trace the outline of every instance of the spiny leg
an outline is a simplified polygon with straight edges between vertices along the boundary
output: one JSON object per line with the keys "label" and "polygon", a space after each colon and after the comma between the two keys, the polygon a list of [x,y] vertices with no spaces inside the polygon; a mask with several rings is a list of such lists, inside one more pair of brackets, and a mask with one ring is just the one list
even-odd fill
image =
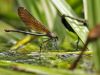
{"label": "spiny leg", "polygon": [[44,49],[49,49],[49,47],[52,47],[58,49],[57,46],[57,38],[50,38],[45,41],[43,42],[42,43],[40,47],[40,52],[41,52],[43,44],[45,44],[44,48],[45,47]]}
{"label": "spiny leg", "polygon": [[51,41],[51,38],[50,38],[46,40],[41,43],[40,48],[40,54],[42,52],[42,48],[43,44],[47,43],[50,39]]}
{"label": "spiny leg", "polygon": [[53,44],[54,48],[58,50],[57,45],[57,39],[55,37],[53,40]]}
{"label": "spiny leg", "polygon": [[41,61],[42,57],[42,53],[41,55],[42,51],[43,47],[42,47],[44,43],[46,43],[52,38],[50,38],[44,41],[40,44],[40,48],[39,55],[40,53],[39,57],[40,63],[42,63],[42,59]]}

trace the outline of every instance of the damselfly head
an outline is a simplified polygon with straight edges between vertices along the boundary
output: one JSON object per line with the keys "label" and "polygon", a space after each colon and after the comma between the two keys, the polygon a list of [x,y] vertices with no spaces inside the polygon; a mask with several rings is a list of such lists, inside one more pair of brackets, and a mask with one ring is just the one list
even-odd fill
{"label": "damselfly head", "polygon": [[54,39],[58,40],[58,38],[56,34],[52,32],[48,33],[47,36],[49,36],[51,38],[56,38]]}

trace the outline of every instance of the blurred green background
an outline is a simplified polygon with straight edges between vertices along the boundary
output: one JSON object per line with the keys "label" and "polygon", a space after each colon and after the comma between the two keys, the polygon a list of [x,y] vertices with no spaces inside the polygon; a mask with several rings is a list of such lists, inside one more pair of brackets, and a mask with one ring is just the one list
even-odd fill
{"label": "blurred green background", "polygon": [[[64,26],[61,21],[61,14],[64,14],[59,11],[65,10],[64,9],[64,8],[71,14],[82,18],[84,17],[83,6],[82,0],[57,0],[59,2],[58,5],[58,7],[60,2],[62,6],[65,5],[66,5],[66,7],[60,7],[60,9],[57,8],[54,3],[56,0],[0,0],[0,60],[0,70],[2,74],[3,75],[7,75],[9,72],[9,75],[14,74],[18,75],[22,73],[17,72],[16,74],[15,70],[13,73],[13,69],[15,69],[20,70],[20,68],[26,70],[25,75],[29,75],[32,72],[37,73],[40,75],[68,75],[74,75],[72,74],[79,75],[87,75],[82,73],[84,72],[78,71],[74,73],[75,72],[66,71],[71,64],[75,59],[78,53],[80,52],[74,52],[76,49],[77,35],[67,30]],[[20,6],[25,8],[37,19],[41,22],[52,32],[56,33],[59,39],[57,42],[58,44],[58,50],[53,49],[52,51],[50,50],[46,50],[43,55],[39,55],[39,53],[34,53],[38,51],[43,38],[41,37],[38,38],[34,36],[31,36],[19,33],[12,33],[14,32],[8,33],[3,30],[8,29],[17,29],[26,31],[28,30],[27,27],[18,16],[18,12],[17,10]],[[82,68],[85,70],[87,70],[93,68],[90,58],[90,56],[85,56],[85,57],[81,63],[82,64],[78,66],[78,68]],[[86,33],[84,27],[83,29],[84,33],[82,32],[80,32],[80,30],[82,31],[81,27],[75,29],[79,30],[79,33],[83,35],[81,40],[85,38],[87,37],[83,34]],[[18,54],[11,53],[10,55],[9,51],[12,49],[16,49],[17,53],[18,51]],[[78,50],[82,48],[83,45],[84,44],[80,41]],[[14,62],[27,63],[29,64],[25,65],[27,64],[12,63]],[[24,41],[28,40],[24,45],[22,40],[24,40]],[[89,67],[86,66],[90,63]],[[68,2],[69,6],[67,7],[67,4]],[[22,47],[18,49],[19,46],[21,46]],[[82,62],[86,62],[86,64],[85,64]],[[7,61],[2,61],[2,60],[6,60]],[[12,62],[8,62],[9,61],[14,61]],[[77,24],[75,23],[77,26],[78,24],[77,22]],[[11,70],[11,72],[8,71]],[[72,13],[69,12],[71,11]],[[67,51],[72,51],[70,52]],[[72,10],[73,8],[73,12]],[[17,42],[17,46],[16,44]],[[50,52],[52,53],[49,53]],[[2,70],[3,69],[5,70]],[[26,74],[27,73],[29,74]]]}

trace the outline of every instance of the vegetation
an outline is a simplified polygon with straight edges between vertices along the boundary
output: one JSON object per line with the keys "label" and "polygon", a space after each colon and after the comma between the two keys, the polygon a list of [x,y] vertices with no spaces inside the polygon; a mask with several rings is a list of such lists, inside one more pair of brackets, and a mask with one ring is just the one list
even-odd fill
{"label": "vegetation", "polygon": [[[0,74],[3,75],[14,75],[12,74],[21,75],[71,75],[94,75],[99,74],[100,68],[99,43],[100,43],[98,38],[100,37],[100,33],[99,35],[100,30],[99,23],[100,23],[99,14],[99,8],[98,8],[100,4],[99,0],[94,1],[92,0],[85,1],[83,2],[80,0],[36,0],[0,0],[0,51]],[[53,40],[42,43],[45,41],[49,38],[46,36],[38,36],[20,33],[18,32],[5,32],[5,30],[20,30],[29,32],[30,28],[26,25],[22,21],[18,14],[18,9],[19,7],[23,7],[27,10],[38,20],[51,32],[55,33],[57,35],[58,39],[57,41]],[[65,22],[72,28],[72,32],[67,29],[64,25],[61,20],[61,15],[71,16],[69,17],[65,17]],[[81,60],[77,62],[76,66],[72,70],[71,68],[78,56],[83,50],[84,55],[82,54],[81,54],[84,58],[81,57]],[[83,7],[88,10],[88,12],[84,10],[84,12],[81,11],[83,11]],[[77,42],[79,36],[79,40],[80,38],[77,49]],[[85,13],[85,18],[86,20],[83,19],[82,19]],[[84,25],[84,24],[88,23],[88,26]],[[88,21],[86,21],[87,17],[88,17]],[[33,30],[33,34],[34,32],[36,30]],[[42,46],[41,51],[40,50],[40,46],[41,48]]]}

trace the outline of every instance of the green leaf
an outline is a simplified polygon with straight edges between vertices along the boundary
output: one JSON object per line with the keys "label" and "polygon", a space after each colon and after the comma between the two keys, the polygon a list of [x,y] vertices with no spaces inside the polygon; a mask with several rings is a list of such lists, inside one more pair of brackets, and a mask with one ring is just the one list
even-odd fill
{"label": "green leaf", "polygon": [[26,75],[30,75],[32,74],[39,75],[88,75],[86,74],[82,71],[78,70],[73,71],[60,69],[50,68],[45,67],[41,66],[31,65],[25,64],[21,64],[8,61],[2,61],[1,59],[0,64],[0,68],[1,66],[0,70],[0,74],[5,75],[14,75],[12,74],[17,75],[24,75],[22,74]]}

